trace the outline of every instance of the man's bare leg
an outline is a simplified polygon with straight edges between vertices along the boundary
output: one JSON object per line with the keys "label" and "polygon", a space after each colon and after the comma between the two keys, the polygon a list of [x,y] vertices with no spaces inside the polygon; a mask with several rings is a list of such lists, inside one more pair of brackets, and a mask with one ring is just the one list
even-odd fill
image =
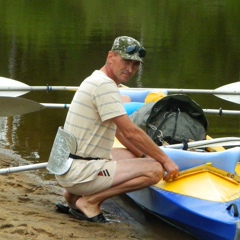
{"label": "man's bare leg", "polygon": [[128,159],[137,158],[134,154],[127,149],[125,148],[113,148],[111,153],[113,160],[119,160]]}
{"label": "man's bare leg", "polygon": [[144,188],[149,186],[155,184],[163,177],[164,171],[162,167],[159,163],[152,159],[129,159],[125,160],[118,161],[117,166],[116,175],[114,179],[112,187],[101,192],[94,194],[82,197],[77,200],[76,203],[77,208],[82,211],[85,215],[89,217],[93,217],[97,215],[101,212],[100,207],[103,201],[114,196],[124,193]]}
{"label": "man's bare leg", "polygon": [[97,215],[101,212],[100,207],[103,201],[117,195],[131,191],[132,191],[144,188],[149,186],[152,184],[149,184],[148,179],[144,177],[140,177],[136,179],[134,179],[116,186],[108,189],[102,192],[96,194],[85,196],[82,197],[77,200],[76,204],[77,208],[84,212],[86,216],[91,217],[93,217]]}
{"label": "man's bare leg", "polygon": [[[130,158],[135,158],[135,155],[131,153],[131,152],[124,148],[120,148],[118,149],[113,149],[112,154],[114,160],[119,160],[125,158],[125,159]],[[65,199],[68,204],[69,207],[75,209],[77,208],[76,203],[76,202],[81,196],[73,194],[69,192],[65,189],[63,195]]]}
{"label": "man's bare leg", "polygon": [[73,193],[70,193],[66,190],[65,190],[63,195],[68,204],[69,207],[75,209],[77,208],[76,203],[76,201],[82,196],[71,194]]}

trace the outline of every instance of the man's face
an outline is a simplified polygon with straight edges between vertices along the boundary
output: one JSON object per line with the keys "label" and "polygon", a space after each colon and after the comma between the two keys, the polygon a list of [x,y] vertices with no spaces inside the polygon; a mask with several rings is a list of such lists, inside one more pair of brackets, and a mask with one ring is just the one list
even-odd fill
{"label": "man's face", "polygon": [[109,59],[111,76],[110,77],[118,84],[122,83],[126,83],[131,79],[138,69],[140,65],[140,62],[131,60],[123,59],[120,54],[115,54],[117,53],[110,52]]}

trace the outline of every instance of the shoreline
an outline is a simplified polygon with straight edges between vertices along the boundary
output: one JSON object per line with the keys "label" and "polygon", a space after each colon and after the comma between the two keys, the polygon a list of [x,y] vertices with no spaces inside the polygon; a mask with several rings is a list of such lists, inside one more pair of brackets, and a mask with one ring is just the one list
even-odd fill
{"label": "shoreline", "polygon": [[[57,185],[56,181],[48,180],[44,180],[39,176],[44,169],[26,172],[11,173],[6,175],[0,175],[0,200],[2,207],[0,221],[0,239],[18,240],[35,239],[39,240],[68,239],[100,239],[104,240],[109,239],[154,239],[154,236],[144,236],[145,234],[141,228],[140,224],[135,221],[129,214],[119,207],[117,203],[110,199],[103,204],[102,209],[106,217],[120,221],[119,223],[102,224],[76,220],[69,215],[58,213],[55,208],[55,203],[60,202],[64,204],[62,194],[62,188]],[[0,168],[7,168],[27,164],[29,164],[28,161],[13,153],[13,151],[0,148]]]}

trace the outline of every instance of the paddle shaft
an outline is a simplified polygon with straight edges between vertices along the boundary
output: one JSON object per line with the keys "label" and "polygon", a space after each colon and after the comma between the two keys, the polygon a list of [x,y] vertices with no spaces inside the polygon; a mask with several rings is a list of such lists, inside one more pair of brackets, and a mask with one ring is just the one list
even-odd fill
{"label": "paddle shaft", "polygon": [[[209,114],[213,114],[221,116],[224,115],[240,115],[240,111],[236,110],[224,110],[221,108],[219,109],[203,109],[204,113]],[[47,108],[64,109],[66,109],[70,107],[70,104],[56,103],[42,103],[40,104]]]}
{"label": "paddle shaft", "polygon": [[48,163],[39,163],[37,164],[33,164],[21,166],[16,167],[12,167],[8,168],[0,169],[0,174],[6,174],[19,172],[26,171],[41,169],[46,168],[47,164]]}
{"label": "paddle shaft", "polygon": [[[169,93],[190,94],[208,94],[227,95],[240,95],[240,91],[238,90],[239,89],[230,91],[228,90],[220,90],[200,89],[187,89],[167,88],[120,88],[122,92],[123,91],[132,91],[130,90],[139,91],[168,91]],[[46,92],[53,91],[77,91],[78,87],[72,86],[28,86],[30,87],[22,86],[0,86],[0,91],[48,91]]]}
{"label": "paddle shaft", "polygon": [[[189,149],[190,148],[203,148],[219,146],[240,146],[240,138],[238,137],[224,137],[220,138],[217,138],[213,139],[196,141],[187,143]],[[179,149],[183,149],[183,147],[185,147],[183,143],[179,143],[181,144],[174,144],[160,147],[160,148],[164,147],[169,148]]]}
{"label": "paddle shaft", "polygon": [[[167,88],[168,89],[161,88],[129,88],[120,83],[119,87],[122,91],[139,91],[160,92],[167,93],[190,94],[194,93],[195,94],[214,94],[215,96],[224,100],[240,104],[240,82],[235,82],[220,87],[214,90],[202,89],[181,89]],[[11,79],[0,77],[0,96],[6,96],[17,97],[25,94],[31,91],[69,91],[77,91],[78,87],[70,86],[30,86],[24,83]]]}
{"label": "paddle shaft", "polygon": [[[4,97],[0,96],[0,117],[12,116],[16,115],[20,115],[45,109],[45,108],[66,109],[70,107],[70,104],[54,103],[39,103],[28,99],[16,97]],[[238,116],[240,115],[240,111],[238,110],[224,110],[221,108],[219,109],[203,109],[204,112],[208,114],[216,114],[221,116],[224,115],[234,115]]]}

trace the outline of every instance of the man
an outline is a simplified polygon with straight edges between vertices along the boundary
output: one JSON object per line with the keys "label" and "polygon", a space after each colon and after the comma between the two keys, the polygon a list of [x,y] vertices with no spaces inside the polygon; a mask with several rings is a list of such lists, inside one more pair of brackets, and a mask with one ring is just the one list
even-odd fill
{"label": "man", "polygon": [[[94,71],[91,75],[83,81],[75,95],[71,104],[64,126],[65,131],[72,134],[76,137],[78,146],[76,155],[71,154],[72,160],[72,165],[66,173],[55,177],[65,189],[64,195],[69,207],[59,204],[56,205],[61,212],[69,212],[75,217],[81,220],[86,220],[92,222],[108,222],[101,212],[100,207],[103,201],[114,196],[124,193],[144,188],[157,183],[164,175],[164,171],[168,172],[164,180],[170,180],[178,176],[178,168],[175,163],[170,160],[148,136],[144,131],[133,124],[127,115],[122,103],[121,96],[117,87],[121,83],[125,84],[135,74],[142,63],[146,52],[142,45],[136,40],[130,37],[124,36],[115,39],[112,48],[108,53],[105,65],[99,70]],[[115,136],[127,148],[115,149],[111,152]]]}

